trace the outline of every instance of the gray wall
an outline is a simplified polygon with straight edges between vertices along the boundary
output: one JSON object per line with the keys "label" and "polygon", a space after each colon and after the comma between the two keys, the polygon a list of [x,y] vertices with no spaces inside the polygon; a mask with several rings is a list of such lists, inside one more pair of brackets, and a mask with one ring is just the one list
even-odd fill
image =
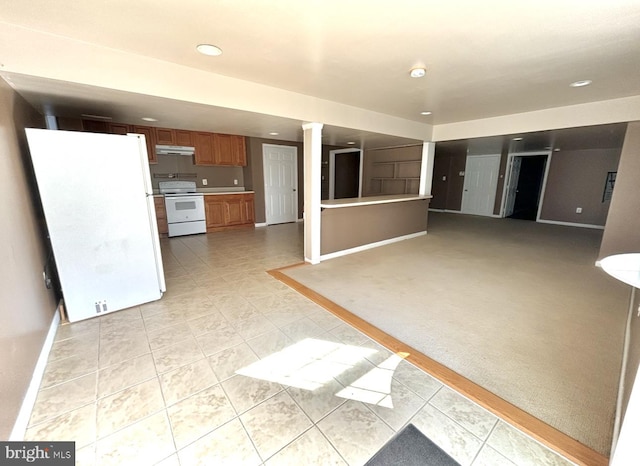
{"label": "gray wall", "polygon": [[[607,172],[617,170],[620,153],[619,149],[591,149],[589,150],[562,151],[553,153],[540,218],[545,220],[605,226],[610,201],[603,202],[603,194]],[[582,207],[582,214],[576,214],[576,207]]]}
{"label": "gray wall", "polygon": [[44,119],[9,87],[4,80],[0,79],[0,200],[0,217],[2,221],[2,240],[0,244],[0,284],[0,322],[0,375],[2,386],[0,393],[0,439],[7,439],[13,427],[54,314],[56,306],[55,294],[45,288],[42,276],[48,250],[43,240],[42,228],[43,222],[39,204],[33,201],[36,197],[32,172],[24,131],[24,127],[44,127]]}

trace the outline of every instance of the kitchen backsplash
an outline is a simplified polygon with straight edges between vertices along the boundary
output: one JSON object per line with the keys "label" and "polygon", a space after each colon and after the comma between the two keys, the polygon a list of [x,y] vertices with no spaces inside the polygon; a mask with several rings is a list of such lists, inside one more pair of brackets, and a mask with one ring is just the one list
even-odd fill
{"label": "kitchen backsplash", "polygon": [[[244,188],[244,184],[243,167],[237,166],[210,166],[194,165],[192,156],[166,155],[159,155],[157,164],[150,164],[150,169],[152,184],[154,189],[158,189],[158,181],[181,180],[196,181],[198,189],[204,192],[207,188],[212,190],[222,187]],[[203,185],[203,180],[207,180],[207,184]],[[169,175],[175,175],[170,178]]]}

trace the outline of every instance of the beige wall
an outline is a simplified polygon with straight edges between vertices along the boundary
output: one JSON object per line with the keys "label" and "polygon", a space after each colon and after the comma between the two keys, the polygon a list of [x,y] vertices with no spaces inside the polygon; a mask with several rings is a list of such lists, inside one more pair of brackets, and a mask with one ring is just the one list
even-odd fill
{"label": "beige wall", "polygon": [[34,207],[34,185],[23,127],[44,127],[44,120],[0,78],[0,200],[0,217],[2,221],[2,240],[0,244],[0,318],[0,370],[2,387],[0,393],[0,439],[7,439],[14,424],[55,311],[56,301],[53,293],[45,288],[42,275],[47,255],[41,232],[41,218],[39,207]]}
{"label": "beige wall", "polygon": [[[603,194],[607,172],[617,170],[620,153],[618,149],[592,149],[588,150],[562,151],[553,153],[540,217],[545,220],[604,226],[606,220],[610,202],[603,202]],[[577,206],[582,208],[582,214],[575,213]]]}
{"label": "beige wall", "polygon": [[640,252],[640,192],[640,121],[629,123],[621,152],[618,173],[601,246],[599,258],[603,258],[613,254],[625,252]]}
{"label": "beige wall", "polygon": [[402,202],[337,208],[326,208],[322,210],[321,231],[321,254],[328,254],[399,237],[426,231],[429,199],[422,199]]}
{"label": "beige wall", "polygon": [[[628,126],[620,157],[617,177],[607,218],[599,255],[599,259],[615,254],[629,252],[640,252],[640,199],[640,143],[640,122],[631,122]],[[635,301],[630,303],[632,315],[631,320],[628,360],[625,378],[626,382],[623,395],[623,415],[626,410],[631,392],[632,385],[640,364],[640,318],[637,311],[640,305],[640,290],[635,289]]]}
{"label": "beige wall", "polygon": [[[150,169],[152,184],[154,189],[158,189],[158,181],[170,181],[170,179],[164,178],[158,178],[153,175],[159,175],[172,173],[195,174],[197,178],[179,178],[191,181],[196,181],[198,188],[235,187],[240,187],[245,186],[245,182],[243,172],[243,167],[235,166],[209,166],[195,165],[193,162],[193,156],[159,155],[157,164],[150,164]],[[207,186],[202,185],[202,179],[207,179]],[[234,185],[234,180],[238,180],[238,184]]]}
{"label": "beige wall", "polygon": [[[388,173],[381,174],[376,172],[373,165],[377,162],[412,161],[422,161],[422,145],[383,149],[364,150],[363,159],[363,196],[373,196],[383,194],[401,194],[405,192],[388,191],[381,193],[372,188],[372,177],[379,176],[388,176]],[[409,193],[417,194],[419,183],[414,181],[412,188],[414,189],[409,189]]]}

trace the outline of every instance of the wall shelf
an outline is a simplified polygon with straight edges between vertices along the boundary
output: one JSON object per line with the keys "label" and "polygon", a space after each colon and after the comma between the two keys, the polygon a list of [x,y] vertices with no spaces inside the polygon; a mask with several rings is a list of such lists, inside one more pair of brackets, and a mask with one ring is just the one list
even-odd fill
{"label": "wall shelf", "polygon": [[372,166],[369,189],[371,194],[379,194],[383,195],[392,194],[407,194],[418,193],[419,189],[421,165],[421,160],[400,160],[396,161],[384,161],[374,162]]}

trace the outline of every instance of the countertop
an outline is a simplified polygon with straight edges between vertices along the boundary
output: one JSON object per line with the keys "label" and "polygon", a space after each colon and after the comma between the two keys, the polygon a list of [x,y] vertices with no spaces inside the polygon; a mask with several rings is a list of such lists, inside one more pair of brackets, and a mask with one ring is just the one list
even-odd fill
{"label": "countertop", "polygon": [[432,195],[404,194],[397,195],[373,196],[366,197],[326,200],[321,201],[320,208],[334,208],[353,207],[360,206],[402,202],[418,200],[431,199]]}
{"label": "countertop", "polygon": [[[246,190],[212,190],[217,188],[210,188],[210,190],[205,190],[197,189],[196,192],[197,193],[205,195],[224,195],[241,194],[245,194],[254,193],[254,191]],[[154,197],[161,197],[164,196],[157,191],[159,190],[153,190]]]}

